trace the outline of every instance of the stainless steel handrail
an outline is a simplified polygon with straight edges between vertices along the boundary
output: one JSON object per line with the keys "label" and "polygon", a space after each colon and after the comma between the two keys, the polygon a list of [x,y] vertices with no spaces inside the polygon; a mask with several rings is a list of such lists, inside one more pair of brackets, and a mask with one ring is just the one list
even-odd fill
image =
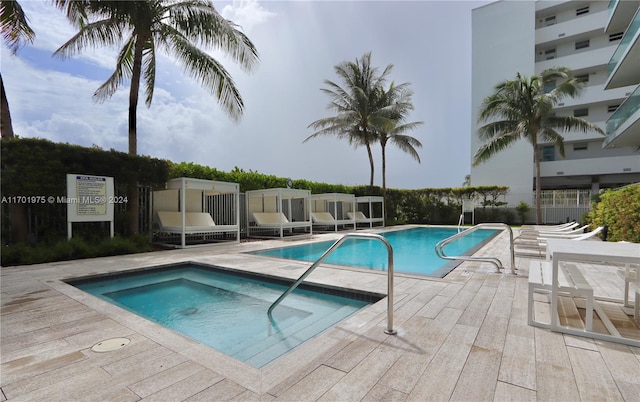
{"label": "stainless steel handrail", "polygon": [[303,282],[306,277],[310,275],[313,270],[327,257],[348,238],[362,238],[375,239],[384,243],[387,249],[388,259],[388,264],[387,269],[388,273],[387,306],[387,327],[384,332],[391,335],[397,334],[397,332],[393,327],[393,278],[394,274],[393,255],[393,249],[387,239],[380,235],[367,233],[347,233],[339,239],[317,260],[274,302],[272,303],[267,312],[269,319],[273,322],[272,312],[275,307],[288,295]]}
{"label": "stainless steel handrail", "polygon": [[446,255],[443,250],[444,246],[455,240],[456,240],[481,228],[504,228],[508,229],[510,240],[511,270],[512,274],[517,275],[515,266],[514,238],[512,229],[509,225],[502,223],[480,223],[464,231],[451,236],[437,243],[435,247],[436,254],[442,259],[469,261],[483,261],[491,263],[496,266],[498,274],[503,268],[502,262],[497,257],[484,257],[462,256],[456,256],[454,257]]}

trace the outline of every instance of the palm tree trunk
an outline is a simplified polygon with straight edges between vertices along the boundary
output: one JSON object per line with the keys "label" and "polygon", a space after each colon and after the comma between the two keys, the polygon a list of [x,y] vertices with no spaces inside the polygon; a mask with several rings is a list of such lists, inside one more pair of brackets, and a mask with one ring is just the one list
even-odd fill
{"label": "palm tree trunk", "polygon": [[366,146],[367,151],[370,165],[370,187],[373,187],[374,183],[374,161],[370,143],[367,143]]}
{"label": "palm tree trunk", "polygon": [[[137,106],[138,102],[141,72],[143,49],[145,38],[140,34],[136,40],[134,55],[134,60],[129,99],[129,154],[133,155],[137,155]],[[128,185],[128,201],[129,231],[132,236],[138,234],[139,230],[139,193],[137,180],[138,174],[133,174],[130,178]]]}
{"label": "palm tree trunk", "polygon": [[1,100],[0,107],[0,132],[1,138],[10,138],[14,137],[14,135],[9,107],[9,106],[1,74],[0,75],[0,89],[1,91],[0,96]]}
{"label": "palm tree trunk", "polygon": [[381,141],[382,155],[381,153],[382,159],[382,194],[384,203],[383,214],[383,218],[386,224],[387,219],[386,204],[387,206],[386,197],[386,143]]}
{"label": "palm tree trunk", "polygon": [[535,197],[536,219],[536,224],[538,225],[542,224],[542,216],[540,195],[541,191],[540,168],[540,160],[539,155],[540,151],[538,146],[534,144],[534,155],[535,177]]}
{"label": "palm tree trunk", "polygon": [[[28,228],[28,223],[25,205],[21,204],[12,203],[8,205],[8,215],[12,233],[12,242],[24,242],[27,240]],[[13,138],[14,136],[9,106],[1,74],[0,75],[0,135],[2,139],[9,138]],[[8,168],[8,166],[3,166],[3,168]]]}

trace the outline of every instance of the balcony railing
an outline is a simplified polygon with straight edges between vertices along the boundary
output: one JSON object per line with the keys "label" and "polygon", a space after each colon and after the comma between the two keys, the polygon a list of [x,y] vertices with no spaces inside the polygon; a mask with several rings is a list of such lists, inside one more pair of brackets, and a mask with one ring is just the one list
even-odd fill
{"label": "balcony railing", "polygon": [[617,129],[629,119],[640,107],[640,85],[633,92],[616,110],[606,122],[607,143],[611,141],[611,136],[614,136]]}
{"label": "balcony railing", "polygon": [[632,43],[633,39],[640,28],[640,8],[635,14],[633,20],[625,32],[623,37],[616,50],[612,56],[608,64],[608,71],[609,75],[611,75],[627,50]]}

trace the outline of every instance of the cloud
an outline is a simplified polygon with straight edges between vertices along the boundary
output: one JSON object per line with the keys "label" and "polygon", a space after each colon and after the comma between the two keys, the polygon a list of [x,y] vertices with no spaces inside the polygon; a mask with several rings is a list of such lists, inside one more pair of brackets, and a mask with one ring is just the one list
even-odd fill
{"label": "cloud", "polygon": [[256,0],[233,0],[232,4],[225,5],[220,12],[222,16],[240,26],[245,33],[250,33],[253,29],[255,27],[263,24],[276,15],[275,13],[266,9]]}

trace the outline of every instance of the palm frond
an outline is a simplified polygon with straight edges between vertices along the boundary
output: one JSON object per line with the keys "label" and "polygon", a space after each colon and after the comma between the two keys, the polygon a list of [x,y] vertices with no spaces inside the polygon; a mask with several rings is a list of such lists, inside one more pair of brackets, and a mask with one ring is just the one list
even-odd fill
{"label": "palm frond", "polygon": [[124,35],[126,28],[121,22],[113,19],[106,19],[86,24],[76,34],[53,53],[55,57],[68,58],[75,54],[79,53],[87,47],[107,46],[111,46],[118,43]]}
{"label": "palm frond", "polygon": [[111,97],[124,82],[126,78],[131,78],[133,70],[134,56],[133,56],[136,37],[131,36],[120,51],[116,63],[116,68],[110,77],[94,92],[93,97],[96,102],[102,102]]}
{"label": "palm frond", "polygon": [[14,54],[23,46],[27,43],[33,43],[35,37],[35,33],[28,23],[28,19],[21,6],[16,0],[2,0],[0,3],[0,21],[3,40],[10,50]]}
{"label": "palm frond", "polygon": [[161,23],[170,25],[184,36],[188,41],[213,47],[222,51],[247,72],[252,71],[257,65],[259,58],[257,50],[247,36],[239,30],[237,25],[221,16],[210,1],[200,0],[186,0],[165,5],[163,15],[168,15]]}

